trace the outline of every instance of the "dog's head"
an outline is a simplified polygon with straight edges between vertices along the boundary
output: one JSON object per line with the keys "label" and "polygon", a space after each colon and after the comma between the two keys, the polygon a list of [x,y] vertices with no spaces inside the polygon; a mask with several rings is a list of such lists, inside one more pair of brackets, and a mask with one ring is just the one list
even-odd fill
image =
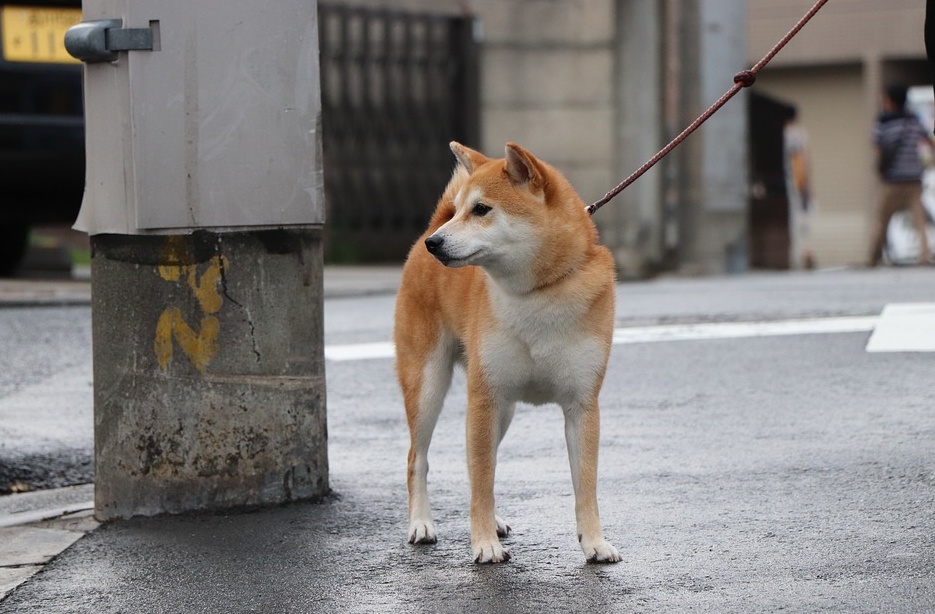
{"label": "dog's head", "polygon": [[[586,242],[593,227],[587,219],[583,203],[564,178],[555,170],[518,145],[507,142],[504,159],[491,159],[454,141],[450,146],[460,166],[455,172],[467,175],[452,198],[453,216],[425,240],[426,249],[448,267],[479,265],[498,277],[505,275],[514,276],[526,274],[531,280],[537,276],[551,251],[573,249],[580,243],[573,235],[583,232]],[[585,229],[581,227],[581,219],[585,219]]]}

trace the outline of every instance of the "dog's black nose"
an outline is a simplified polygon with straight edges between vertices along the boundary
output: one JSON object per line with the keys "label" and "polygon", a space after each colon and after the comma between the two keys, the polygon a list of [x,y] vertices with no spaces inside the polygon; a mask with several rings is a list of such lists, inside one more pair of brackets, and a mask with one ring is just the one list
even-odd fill
{"label": "dog's black nose", "polygon": [[425,240],[425,244],[427,249],[430,253],[434,254],[443,243],[444,242],[444,238],[436,235],[432,235]]}

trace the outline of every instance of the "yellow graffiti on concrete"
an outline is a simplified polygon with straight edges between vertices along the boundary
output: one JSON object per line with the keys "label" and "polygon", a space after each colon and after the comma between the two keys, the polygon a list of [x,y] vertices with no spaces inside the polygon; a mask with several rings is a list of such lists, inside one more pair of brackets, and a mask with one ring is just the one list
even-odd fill
{"label": "yellow graffiti on concrete", "polygon": [[220,323],[215,314],[221,310],[223,298],[218,289],[223,269],[229,268],[229,261],[223,256],[214,256],[208,263],[208,269],[198,276],[198,265],[162,265],[158,267],[159,274],[164,280],[177,283],[184,278],[196,298],[203,314],[197,333],[186,321],[179,307],[168,307],[161,315],[156,327],[154,348],[157,359],[162,369],[166,371],[173,356],[173,338],[199,371],[205,372],[208,364],[216,355]]}

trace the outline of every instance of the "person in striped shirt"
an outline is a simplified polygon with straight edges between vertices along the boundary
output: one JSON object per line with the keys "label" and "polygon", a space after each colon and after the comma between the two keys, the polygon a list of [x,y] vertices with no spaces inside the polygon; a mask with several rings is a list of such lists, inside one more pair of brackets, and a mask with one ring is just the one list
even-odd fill
{"label": "person in striped shirt", "polygon": [[887,88],[883,101],[883,110],[875,127],[873,138],[878,157],[878,168],[883,184],[882,198],[877,211],[876,227],[873,234],[868,264],[872,267],[879,264],[886,241],[888,223],[895,213],[905,209],[909,210],[918,233],[920,245],[920,264],[933,264],[932,257],[926,234],[926,213],[922,204],[922,183],[923,165],[920,148],[932,146],[932,139],[913,114],[905,109],[907,90],[906,86],[896,85]]}

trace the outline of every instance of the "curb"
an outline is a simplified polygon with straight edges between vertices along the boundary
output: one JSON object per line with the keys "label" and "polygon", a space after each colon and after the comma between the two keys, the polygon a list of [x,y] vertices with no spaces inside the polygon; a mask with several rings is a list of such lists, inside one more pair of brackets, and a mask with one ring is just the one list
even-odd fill
{"label": "curb", "polygon": [[89,280],[79,279],[42,280],[24,279],[0,279],[0,306],[8,307],[15,306],[19,307],[42,306],[67,306],[90,305],[91,301],[91,292]]}
{"label": "curb", "polygon": [[[55,279],[0,279],[0,307],[69,306],[86,306],[91,305],[90,271],[75,270],[71,278]],[[344,266],[330,265],[323,268],[323,298],[346,298],[395,294],[398,289],[402,273],[402,266]]]}
{"label": "curb", "polygon": [[93,484],[0,496],[0,601],[61,553],[99,525],[93,517]]}

